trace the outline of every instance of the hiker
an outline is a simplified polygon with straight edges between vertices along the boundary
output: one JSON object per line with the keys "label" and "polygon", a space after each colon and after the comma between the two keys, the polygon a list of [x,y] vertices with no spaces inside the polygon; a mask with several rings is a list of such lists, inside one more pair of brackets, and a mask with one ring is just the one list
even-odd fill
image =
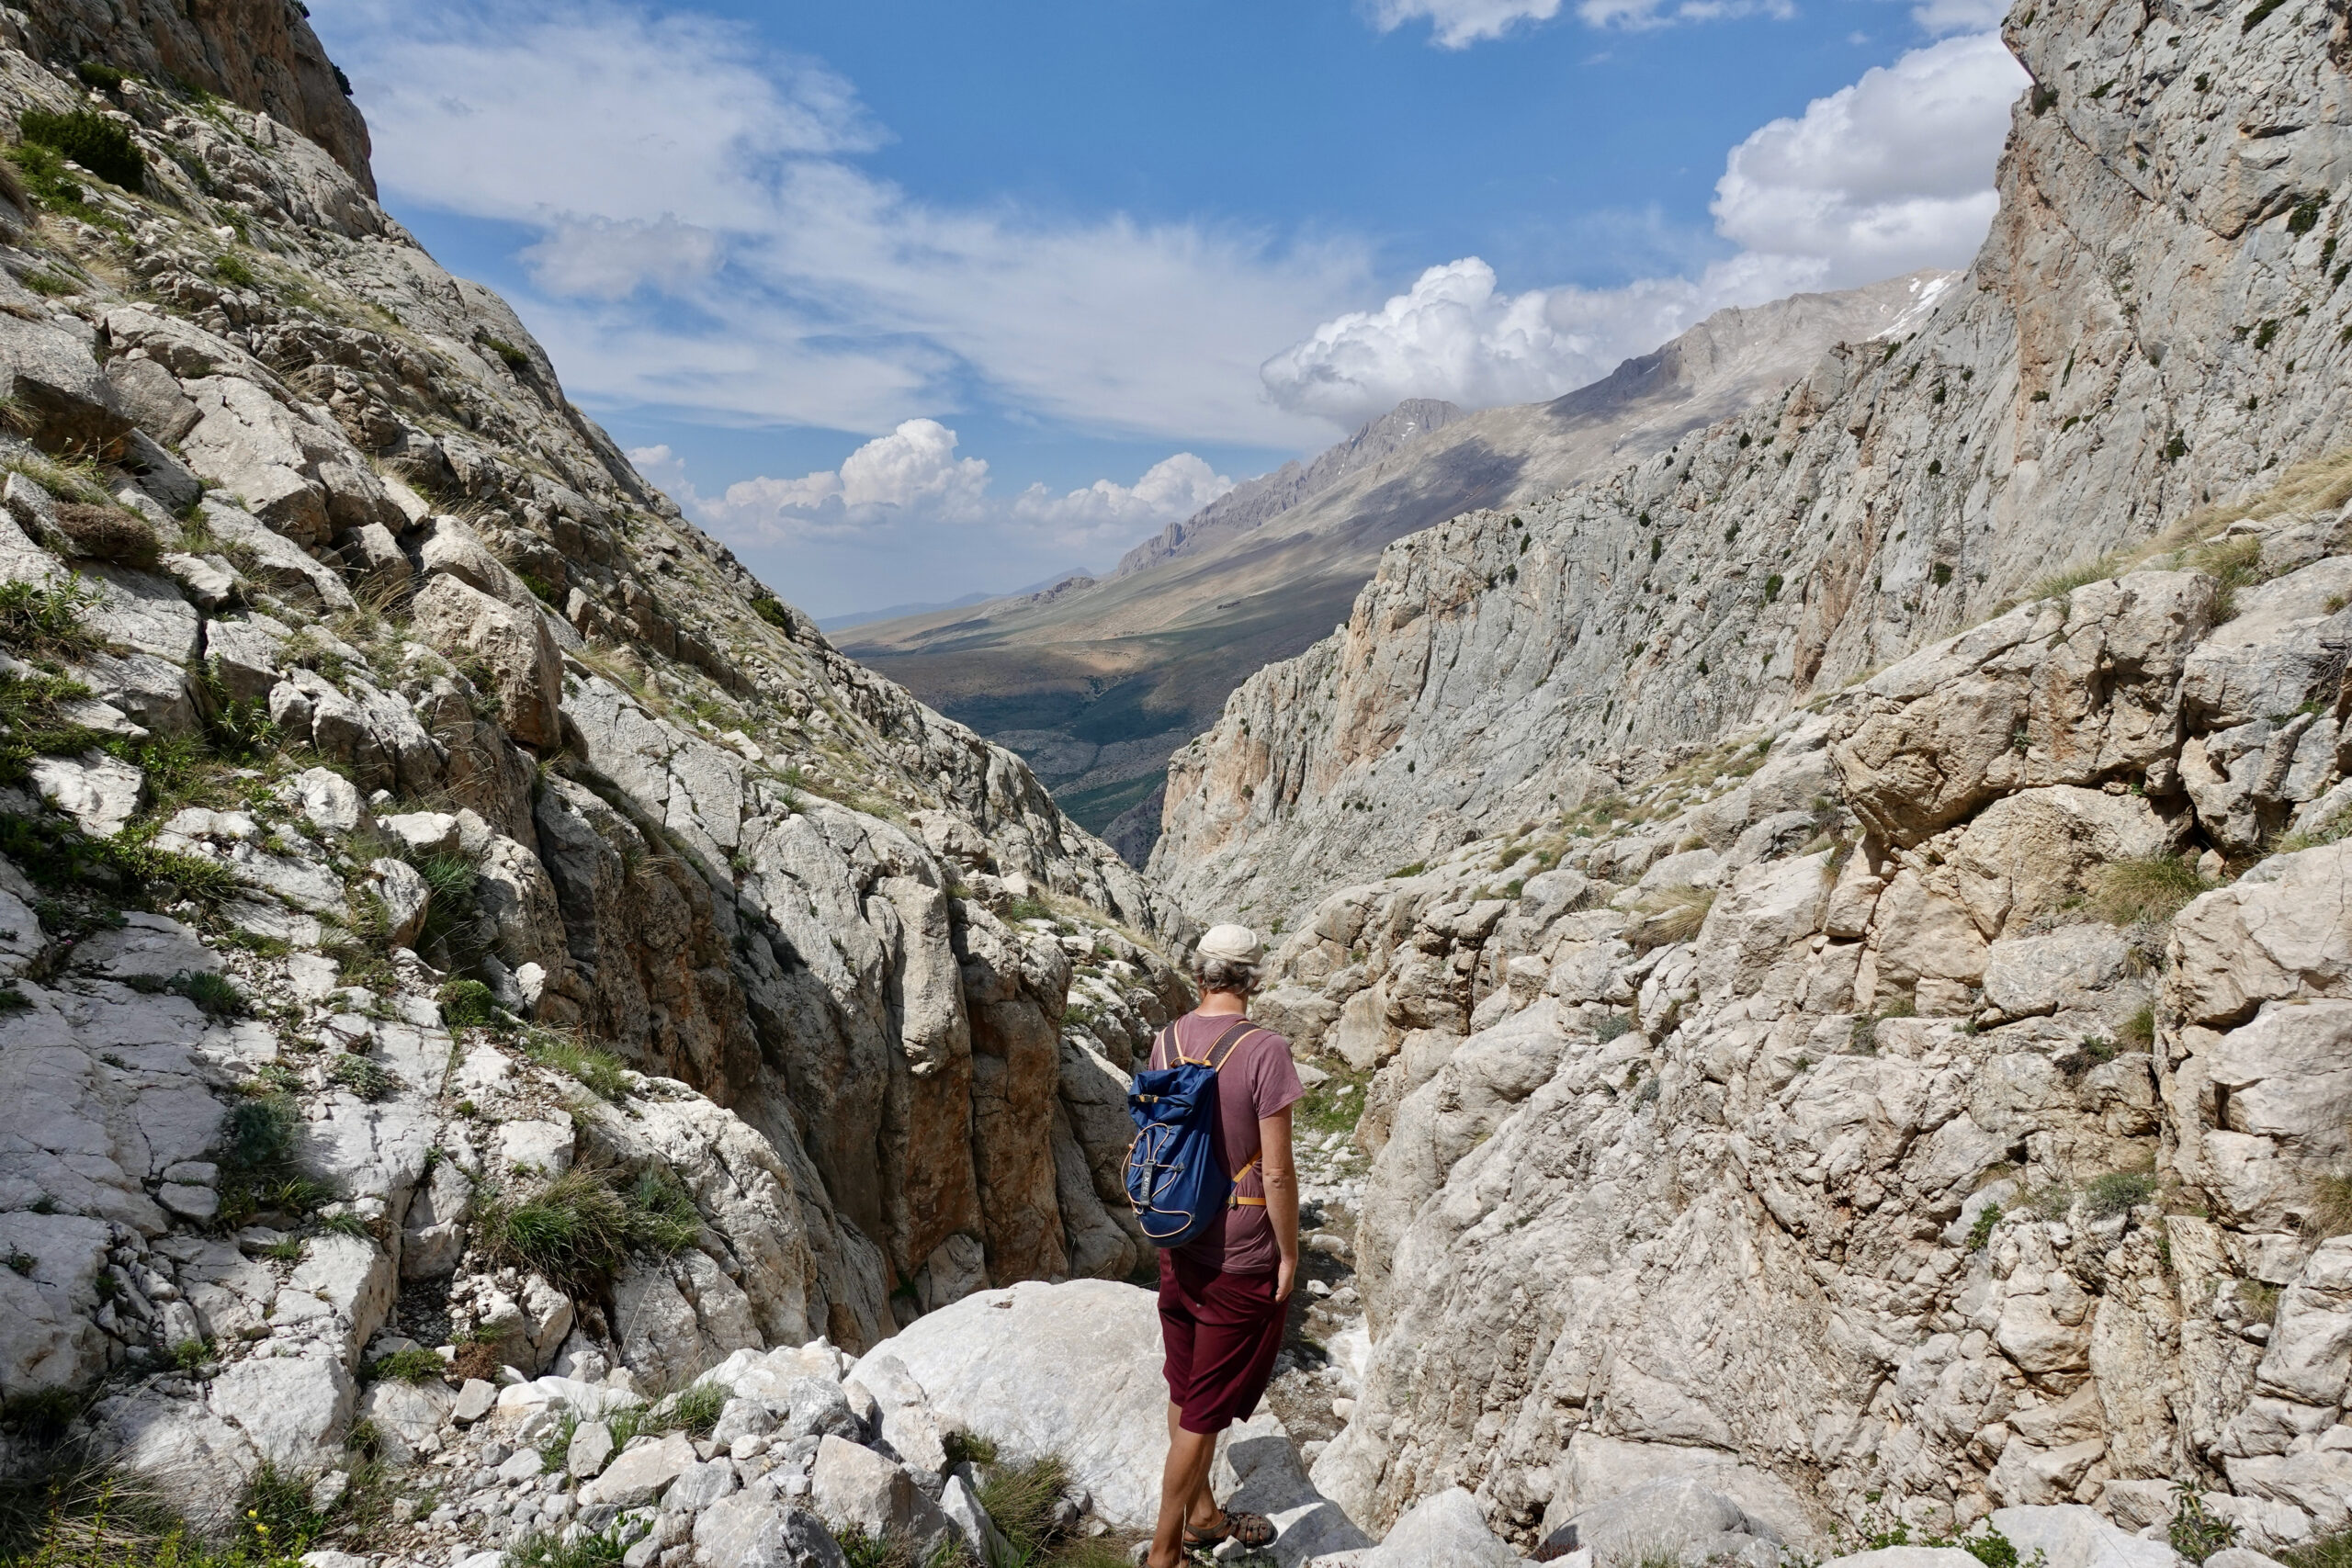
{"label": "hiker", "polygon": [[1149,1066],[1206,1062],[1216,1066],[1214,1137],[1219,1176],[1232,1178],[1212,1218],[1190,1240],[1160,1251],[1159,1302],[1166,1356],[1170,1449],[1163,1471],[1161,1504],[1147,1568],[1179,1568],[1189,1551],[1213,1547],[1229,1537],[1252,1549],[1272,1544],[1275,1529],[1263,1515],[1221,1510],[1212,1496],[1208,1477],[1219,1432],[1253,1413],[1272,1376],[1298,1263],[1298,1190],[1292,1146],[1292,1105],[1304,1094],[1286,1038],[1248,1021],[1247,1002],[1260,983],[1264,945],[1247,927],[1220,923],[1202,938],[1193,961],[1201,1004],[1157,1037]]}

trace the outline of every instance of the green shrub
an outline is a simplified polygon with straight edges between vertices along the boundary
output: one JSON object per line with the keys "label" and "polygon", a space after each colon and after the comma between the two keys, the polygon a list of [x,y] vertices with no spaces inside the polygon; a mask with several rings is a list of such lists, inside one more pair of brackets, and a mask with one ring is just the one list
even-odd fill
{"label": "green shrub", "polygon": [[99,90],[110,92],[118,91],[127,79],[126,73],[119,69],[96,61],[85,60],[76,63],[74,70],[76,75],[85,85]]}
{"label": "green shrub", "polygon": [[1989,1244],[1991,1236],[2004,1216],[2004,1212],[1998,1203],[1988,1203],[1980,1211],[1968,1234],[1966,1247],[1972,1252],[1984,1250]]}
{"label": "green shrub", "polygon": [[771,625],[788,633],[792,630],[792,623],[789,615],[781,603],[772,595],[759,594],[752,598],[752,606],[760,618]]}
{"label": "green shrub", "polygon": [[714,1428],[729,1396],[729,1388],[718,1382],[703,1382],[692,1384],[679,1394],[668,1414],[678,1428],[698,1438],[707,1438]]}
{"label": "green shrub", "polygon": [[171,1346],[168,1353],[175,1367],[183,1372],[193,1372],[215,1357],[215,1347],[209,1339],[189,1338],[181,1340]]}
{"label": "green shrub", "polygon": [[524,350],[512,344],[485,333],[479,335],[479,343],[514,370],[519,372],[526,370],[531,367],[530,357]]}
{"label": "green shrub", "polygon": [[330,1068],[329,1076],[333,1081],[343,1086],[363,1100],[377,1101],[387,1098],[399,1087],[396,1076],[372,1057],[351,1053],[337,1055]]}
{"label": "green shrub", "polygon": [[458,979],[447,982],[440,988],[436,998],[445,1025],[452,1029],[492,1025],[500,1016],[494,995],[487,985],[475,980]]}
{"label": "green shrub", "polygon": [[214,259],[210,268],[216,277],[237,288],[251,288],[257,285],[258,279],[251,266],[241,257],[232,253],[224,253]]}
{"label": "green shrub", "polygon": [[2097,1178],[2084,1189],[2086,1209],[2096,1218],[2111,1218],[2126,1213],[2153,1196],[2157,1189],[2157,1179],[2153,1172],[2111,1172]]}
{"label": "green shrub", "polygon": [[94,648],[96,640],[88,630],[83,613],[98,600],[98,592],[76,574],[45,584],[25,581],[0,582],[0,644],[22,654],[74,654]]}
{"label": "green shrub", "polygon": [[546,1029],[531,1028],[525,1034],[525,1051],[536,1061],[571,1076],[601,1099],[616,1101],[626,1096],[628,1087],[627,1067],[616,1055],[575,1036]]}
{"label": "green shrub", "polygon": [[101,744],[103,736],[65,717],[64,705],[87,697],[90,692],[83,683],[66,677],[39,673],[26,675],[0,671],[0,783],[17,782],[27,775],[33,758],[44,755],[74,755]]}
{"label": "green shrub", "polygon": [[1768,604],[1774,603],[1784,583],[1784,580],[1781,574],[1772,574],[1768,577],[1763,587],[1763,602]]}
{"label": "green shrub", "polygon": [[45,146],[101,178],[135,192],[144,190],[145,156],[125,127],[117,120],[87,109],[61,113],[28,108],[19,115],[19,129],[26,141]]}
{"label": "green shrub", "polygon": [[447,1363],[432,1349],[411,1347],[379,1359],[368,1367],[369,1375],[376,1380],[390,1380],[419,1384],[443,1381]]}
{"label": "green shrub", "polygon": [[[2208,1512],[2198,1491],[2185,1483],[2175,1483],[2176,1509],[2167,1529],[2167,1540],[2175,1551],[2188,1561],[2201,1564],[2214,1553],[2236,1544],[2238,1532],[2233,1521]],[[2294,1562],[2291,1552],[2287,1560]]]}
{"label": "green shrub", "polygon": [[189,972],[175,976],[170,984],[170,988],[193,1002],[208,1016],[220,1019],[241,1017],[247,1011],[247,999],[235,985],[220,974],[209,972]]}
{"label": "green shrub", "polygon": [[522,1201],[511,1201],[500,1193],[489,1194],[481,1201],[478,1234],[486,1251],[499,1259],[571,1285],[594,1282],[617,1272],[634,1243],[631,1212],[616,1191],[590,1169],[576,1167]]}
{"label": "green shrub", "polygon": [[1069,1483],[1068,1466],[1057,1457],[1047,1456],[1020,1463],[1001,1462],[989,1465],[983,1472],[977,1493],[983,1510],[1012,1544],[1017,1562],[1039,1559],[1057,1543],[1054,1514]]}

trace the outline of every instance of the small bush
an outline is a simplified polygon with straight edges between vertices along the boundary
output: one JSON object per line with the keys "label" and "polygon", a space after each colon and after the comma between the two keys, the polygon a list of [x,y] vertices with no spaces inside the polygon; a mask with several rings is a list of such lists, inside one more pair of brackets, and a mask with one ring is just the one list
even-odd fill
{"label": "small bush", "polygon": [[458,979],[447,982],[440,989],[436,998],[445,1025],[452,1029],[492,1025],[498,1020],[499,1011],[494,996],[488,986],[479,981]]}
{"label": "small bush", "polygon": [[174,1366],[183,1372],[193,1372],[213,1359],[215,1352],[213,1342],[208,1339],[191,1338],[180,1340],[169,1348],[169,1355]]}
{"label": "small bush", "polygon": [[478,340],[481,345],[494,355],[511,369],[519,372],[528,370],[531,366],[530,356],[524,350],[510,343],[487,333],[481,333]]}
{"label": "small bush", "polygon": [[19,129],[26,141],[45,146],[99,177],[135,192],[144,189],[145,157],[127,129],[115,119],[85,108],[63,114],[28,108],[19,116]]}
{"label": "small bush", "polygon": [[693,1384],[679,1393],[668,1415],[679,1428],[698,1438],[707,1438],[714,1428],[729,1396],[729,1390],[721,1383],[705,1382]]}
{"label": "small bush", "polygon": [[1420,875],[1426,868],[1425,863],[1417,861],[1398,867],[1387,874],[1388,878],[1396,880],[1407,879]]}
{"label": "small bush", "polygon": [[195,1003],[201,1011],[213,1018],[225,1019],[243,1016],[247,1010],[247,999],[235,985],[220,974],[209,972],[191,972],[174,976],[169,988]]}
{"label": "small bush", "polygon": [[26,141],[10,151],[7,156],[17,176],[7,183],[19,186],[40,209],[94,218],[98,215],[85,205],[86,191],[66,171],[62,160],[54,150],[37,142]]}
{"label": "small bush", "polygon": [[2175,1551],[2188,1561],[2201,1564],[2214,1553],[2236,1544],[2238,1532],[2234,1522],[2207,1511],[2197,1490],[2184,1483],[2175,1483],[2176,1509],[2167,1529],[2167,1540]]}
{"label": "small bush", "polygon": [[2166,923],[2193,899],[2213,886],[2188,858],[2158,854],[2110,863],[2097,869],[2091,879],[2090,907],[2099,918],[2118,926]]}
{"label": "small bush", "polygon": [[141,519],[115,506],[60,500],[53,509],[64,555],[109,561],[142,570],[153,570],[160,561],[162,546],[153,530]]}
{"label": "small bush", "polygon": [[616,1525],[599,1534],[582,1534],[568,1543],[555,1531],[536,1532],[506,1550],[505,1560],[510,1568],[602,1568],[620,1562],[627,1547],[620,1527]]}
{"label": "small bush", "polygon": [[996,1445],[985,1437],[962,1431],[955,1431],[948,1434],[944,1443],[944,1449],[951,1466],[967,1462],[978,1466],[989,1465],[997,1461],[999,1454]]}
{"label": "small bush", "polygon": [[2126,1213],[2153,1196],[2159,1183],[2153,1172],[2111,1172],[2096,1179],[2084,1189],[2085,1206],[2095,1218],[2111,1218]]}
{"label": "small bush", "polygon": [[500,1260],[568,1284],[582,1285],[600,1281],[616,1272],[638,1240],[638,1226],[630,1206],[596,1173],[577,1167],[517,1203],[497,1193],[482,1201],[479,1233],[483,1248]]}
{"label": "small bush", "polygon": [[1980,1212],[1968,1235],[1966,1247],[1972,1252],[1984,1250],[1989,1244],[1989,1240],[2004,1216],[2004,1212],[1998,1203],[1988,1203]]}
{"label": "small bush", "polygon": [[2352,1178],[2338,1174],[2326,1174],[2314,1179],[2312,1203],[2303,1224],[2305,1234],[2312,1239],[2319,1240],[2352,1232]]}
{"label": "small bush", "polygon": [[419,1348],[409,1348],[380,1358],[371,1364],[368,1370],[371,1378],[421,1384],[443,1381],[447,1365],[434,1350]]}
{"label": "small bush", "polygon": [[984,1470],[977,1493],[983,1510],[1012,1544],[1017,1561],[1039,1558],[1055,1543],[1054,1514],[1069,1480],[1067,1466],[1057,1457],[1046,1456],[1023,1463],[996,1463]]}
{"label": "small bush", "polygon": [[83,613],[99,598],[96,591],[76,575],[46,585],[28,581],[0,582],[0,644],[23,654],[74,654],[96,645],[87,628]]}
{"label": "small bush", "polygon": [[257,285],[258,279],[251,266],[241,257],[232,253],[225,253],[214,259],[211,269],[215,276],[237,288],[251,288]]}
{"label": "small bush", "polygon": [[329,1077],[364,1100],[376,1101],[388,1098],[398,1087],[398,1079],[390,1070],[371,1057],[350,1053],[337,1055],[330,1069]]}
{"label": "small bush", "polygon": [[792,630],[792,623],[788,613],[780,602],[771,595],[760,594],[753,597],[752,604],[755,614],[765,622],[788,633]]}
{"label": "small bush", "polygon": [[102,91],[112,92],[119,90],[127,79],[126,73],[120,70],[97,61],[85,60],[76,63],[74,70],[76,76],[86,85]]}
{"label": "small bush", "polygon": [[526,1052],[536,1061],[571,1076],[601,1099],[614,1102],[625,1098],[628,1089],[628,1068],[614,1054],[569,1035],[551,1031],[534,1028],[526,1032]]}

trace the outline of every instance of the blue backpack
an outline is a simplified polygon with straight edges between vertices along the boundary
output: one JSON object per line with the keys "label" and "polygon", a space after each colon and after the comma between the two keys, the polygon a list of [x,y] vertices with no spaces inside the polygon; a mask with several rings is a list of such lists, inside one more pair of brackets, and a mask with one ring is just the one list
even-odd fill
{"label": "blue backpack", "polygon": [[1231,1054],[1230,1045],[1258,1027],[1244,1018],[1217,1040],[1204,1057],[1197,1061],[1182,1055],[1181,1040],[1172,1024],[1163,1034],[1178,1062],[1166,1069],[1148,1065],[1160,1056],[1158,1049],[1135,1077],[1128,1098],[1131,1116],[1139,1131],[1127,1154],[1125,1190],[1146,1237],[1159,1248],[1173,1248],[1197,1236],[1226,1209],[1245,1204],[1262,1206],[1264,1200],[1239,1197],[1235,1190],[1256,1158],[1227,1179],[1219,1169],[1214,1141],[1217,1117],[1216,1073]]}

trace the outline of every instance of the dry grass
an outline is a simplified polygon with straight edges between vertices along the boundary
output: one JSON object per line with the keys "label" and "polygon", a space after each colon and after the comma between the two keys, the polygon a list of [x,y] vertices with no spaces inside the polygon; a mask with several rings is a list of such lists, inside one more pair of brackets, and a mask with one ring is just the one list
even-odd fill
{"label": "dry grass", "polygon": [[2119,926],[2166,923],[2194,898],[2216,886],[2202,875],[2190,859],[2160,854],[2116,862],[2099,867],[2092,876],[2090,906],[2098,918]]}
{"label": "dry grass", "polygon": [[1661,889],[1643,898],[1635,907],[1642,919],[1626,932],[1626,939],[1637,948],[1656,948],[1694,940],[1703,924],[1716,897],[1715,890],[1685,886]]}

